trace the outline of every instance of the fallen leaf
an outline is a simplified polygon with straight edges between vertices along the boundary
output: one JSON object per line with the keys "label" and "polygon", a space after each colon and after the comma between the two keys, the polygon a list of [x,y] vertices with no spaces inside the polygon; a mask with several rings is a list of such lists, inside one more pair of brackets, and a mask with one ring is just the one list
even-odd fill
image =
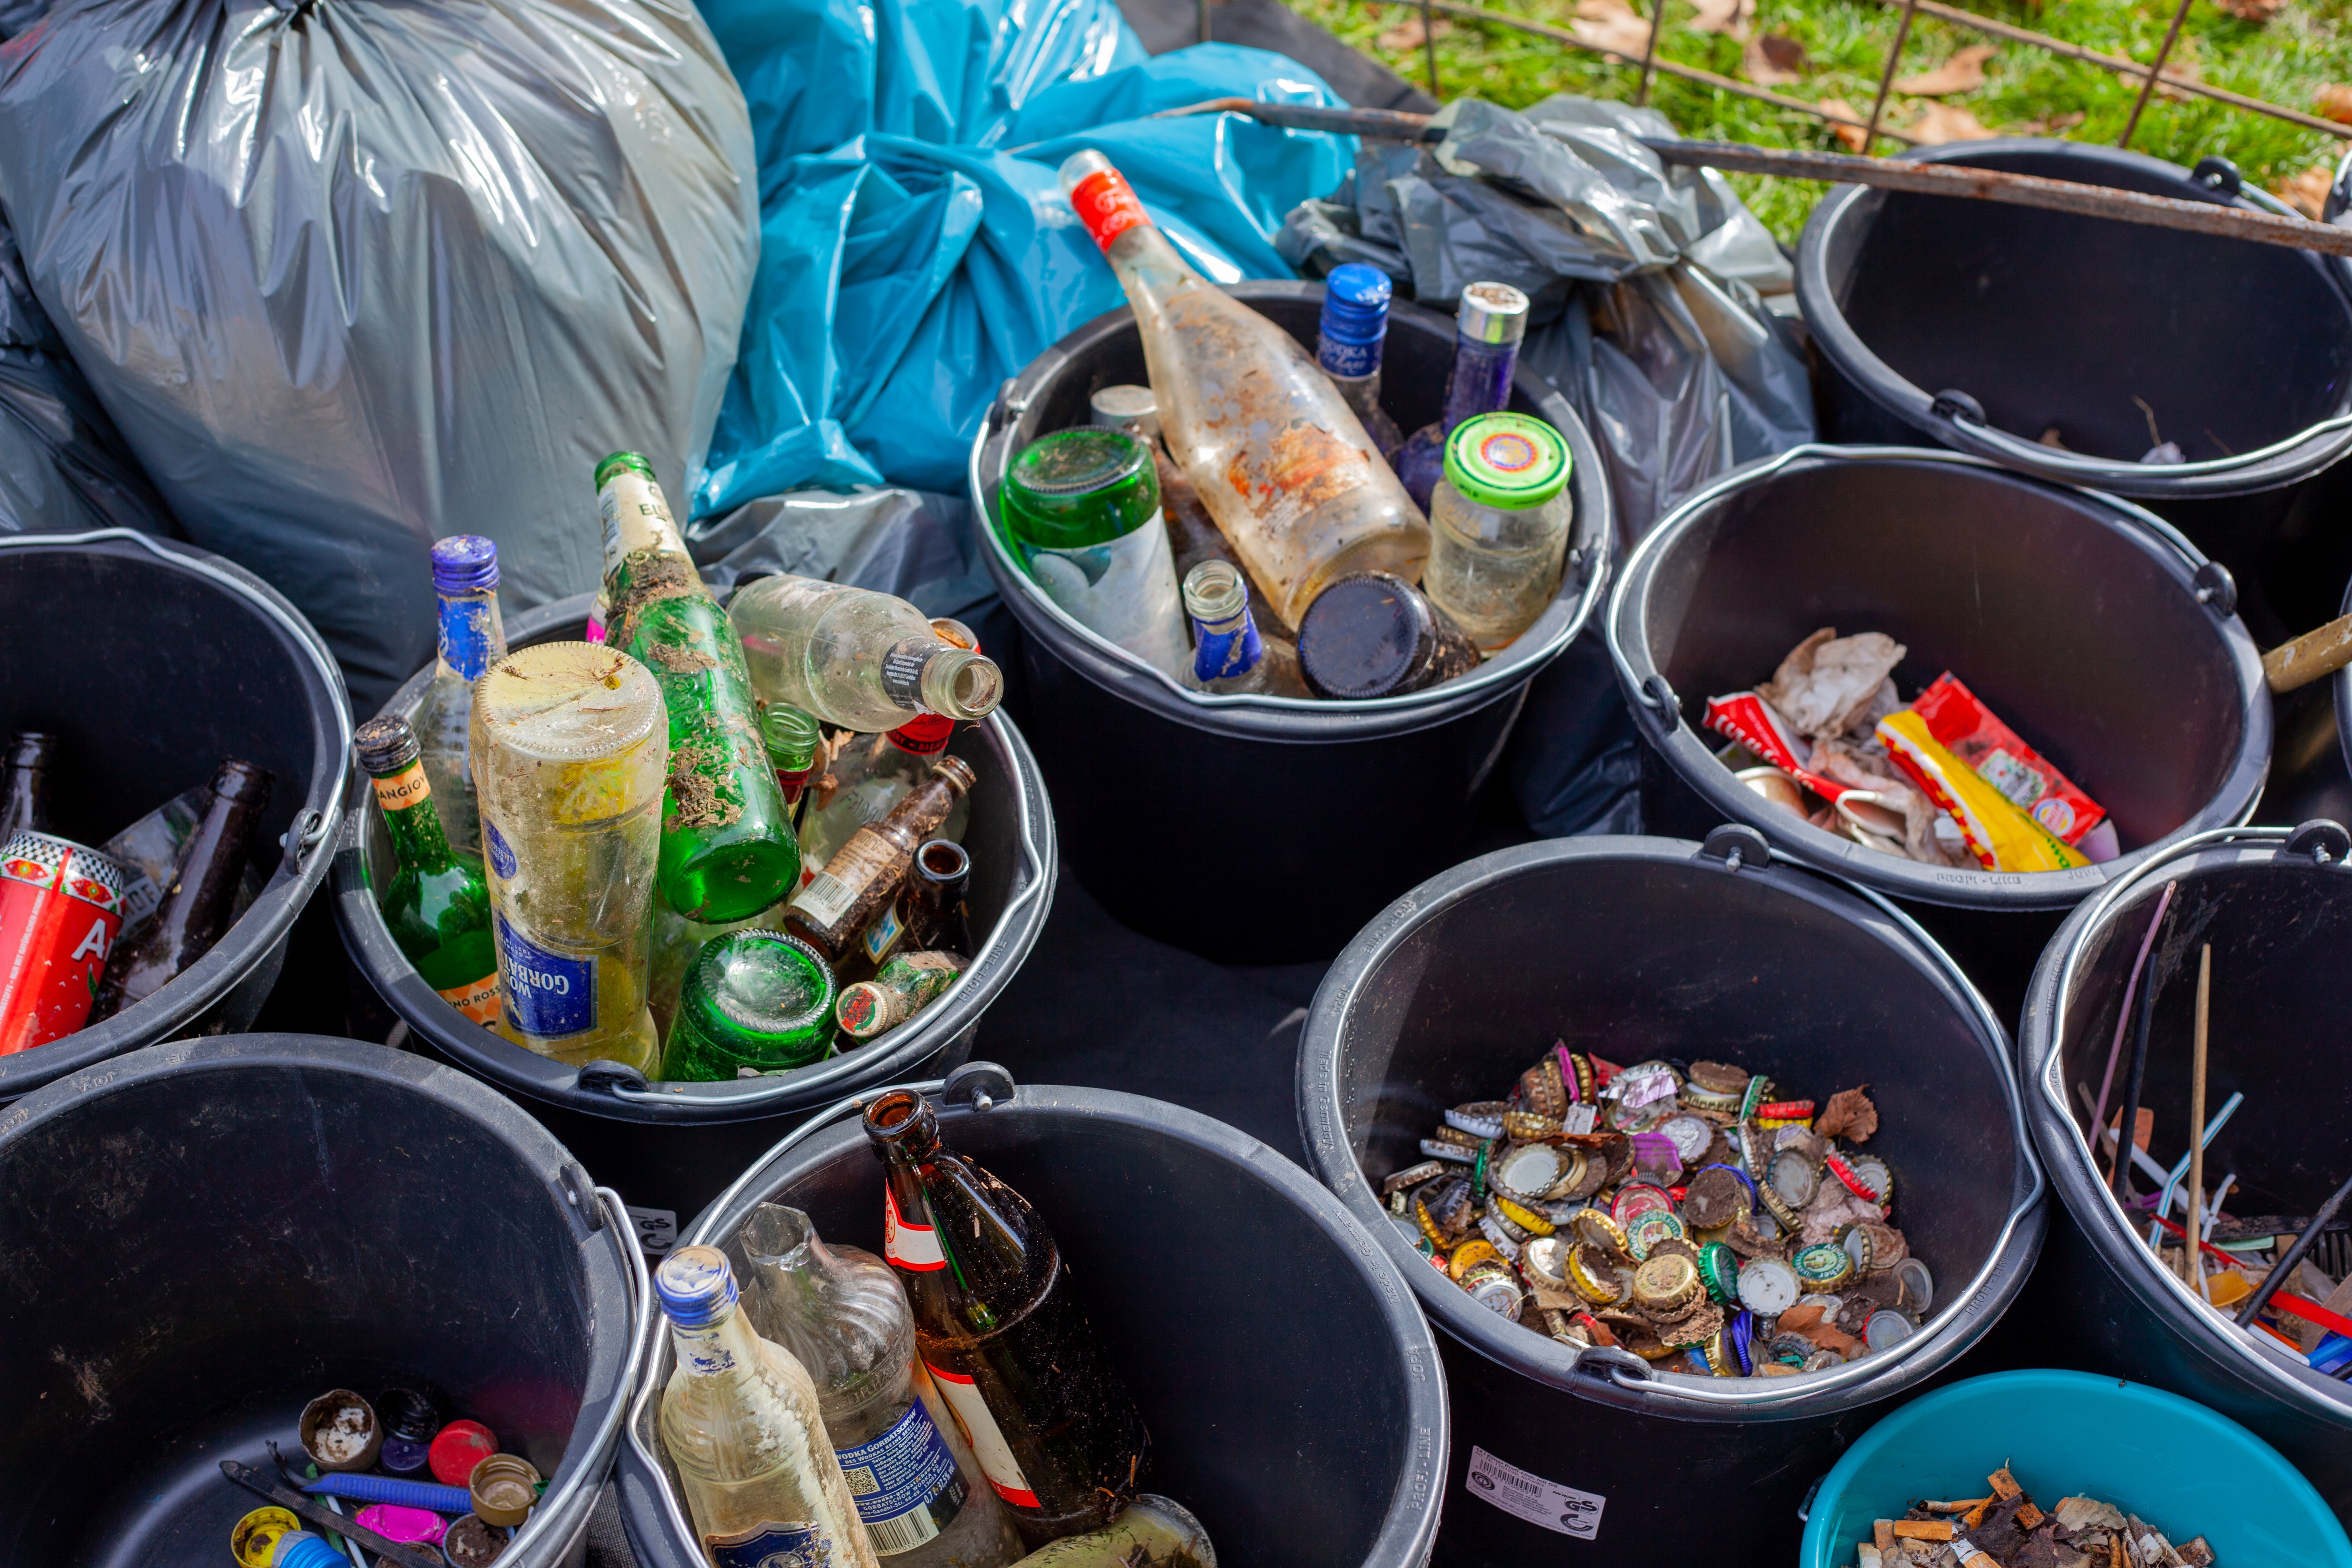
{"label": "fallen leaf", "polygon": [[1449,21],[1443,19],[1436,20],[1433,26],[1425,29],[1423,18],[1418,15],[1412,15],[1404,22],[1380,34],[1374,41],[1377,47],[1384,50],[1400,52],[1420,49],[1430,37],[1445,37],[1454,30]]}
{"label": "fallen leaf", "polygon": [[1749,38],[1743,51],[1740,73],[1754,84],[1769,87],[1788,85],[1801,80],[1807,65],[1804,48],[1797,40],[1781,35],[1767,34]]}
{"label": "fallen leaf", "polygon": [[1975,90],[1986,83],[1984,66],[1996,53],[1992,46],[1977,45],[1959,49],[1940,65],[1927,72],[1895,79],[1894,89],[1906,94],[1933,97]]}
{"label": "fallen leaf", "polygon": [[1696,0],[1696,15],[1687,25],[1691,30],[1727,35],[1744,42],[1749,34],[1749,24],[1755,15],[1755,0]]}
{"label": "fallen leaf", "polygon": [[2273,192],[2308,219],[2320,221],[2333,181],[2332,171],[2326,165],[2317,165],[2281,180],[2273,186]]}
{"label": "fallen leaf", "polygon": [[1832,1095],[1816,1120],[1813,1131],[1823,1138],[1842,1138],[1857,1144],[1864,1142],[1878,1130],[1878,1115],[1874,1103],[1867,1094],[1866,1086],[1840,1091]]}
{"label": "fallen leaf", "polygon": [[2330,83],[2321,86],[2315,96],[2315,111],[2322,117],[2340,122],[2352,123],[2352,86]]}
{"label": "fallen leaf", "polygon": [[1983,125],[1965,108],[1935,102],[1927,105],[1918,120],[1902,128],[1906,135],[1920,144],[1937,145],[1967,141],[1992,139],[1996,133]]}
{"label": "fallen leaf", "polygon": [[2286,0],[2215,0],[2220,8],[2239,20],[2258,24],[2264,23],[2284,7]]}
{"label": "fallen leaf", "polygon": [[1816,106],[1826,113],[1837,115],[1854,123],[1841,123],[1834,120],[1830,122],[1835,137],[1849,153],[1859,154],[1865,151],[1865,116],[1842,99],[1822,99]]}
{"label": "fallen leaf", "polygon": [[1575,19],[1570,22],[1570,32],[1584,45],[1638,59],[1644,54],[1652,28],[1649,20],[1635,14],[1623,0],[1577,0]]}

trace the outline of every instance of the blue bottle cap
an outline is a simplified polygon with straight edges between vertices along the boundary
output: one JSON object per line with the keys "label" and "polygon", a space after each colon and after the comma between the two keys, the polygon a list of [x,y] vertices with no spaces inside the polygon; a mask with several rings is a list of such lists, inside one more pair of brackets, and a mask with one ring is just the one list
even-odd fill
{"label": "blue bottle cap", "polygon": [[663,1310],[677,1327],[692,1329],[708,1325],[724,1314],[738,1300],[738,1288],[726,1256],[712,1247],[695,1246],[674,1249],[654,1271],[654,1289]]}
{"label": "blue bottle cap", "polygon": [[489,539],[479,535],[456,535],[437,541],[431,552],[433,583],[437,594],[456,594],[494,589],[499,582],[496,543]]}
{"label": "blue bottle cap", "polygon": [[1334,269],[1326,279],[1326,293],[1318,329],[1318,361],[1328,374],[1361,377],[1377,369],[1392,294],[1391,279],[1377,268],[1362,263],[1347,263]]}
{"label": "blue bottle cap", "polygon": [[429,1443],[388,1435],[380,1452],[378,1461],[382,1468],[396,1476],[407,1477],[423,1474],[428,1462]]}

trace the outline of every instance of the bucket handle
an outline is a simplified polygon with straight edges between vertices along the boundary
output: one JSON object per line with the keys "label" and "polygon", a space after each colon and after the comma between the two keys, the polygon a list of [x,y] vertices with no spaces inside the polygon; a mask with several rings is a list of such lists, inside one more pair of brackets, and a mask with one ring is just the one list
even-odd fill
{"label": "bucket handle", "polygon": [[[2095,489],[2116,482],[2118,461],[2087,457],[2041,445],[1991,425],[1979,401],[1961,390],[1947,389],[1933,395],[1925,414],[1941,428],[1936,433],[1960,449],[2019,469]],[[2175,464],[2145,465],[2151,488],[2166,494],[2219,494],[2239,476],[2292,457],[2306,447],[2352,429],[2352,411],[2331,416],[2269,446],[2227,457]]]}

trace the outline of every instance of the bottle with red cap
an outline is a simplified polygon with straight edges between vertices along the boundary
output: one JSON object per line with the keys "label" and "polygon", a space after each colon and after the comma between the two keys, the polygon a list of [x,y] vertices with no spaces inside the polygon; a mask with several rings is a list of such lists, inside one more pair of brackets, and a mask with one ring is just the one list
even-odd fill
{"label": "bottle with red cap", "polygon": [[[859,828],[882,820],[927,776],[929,764],[943,752],[951,740],[956,721],[947,715],[926,713],[887,731],[873,734],[838,734],[829,762],[808,779],[810,796],[801,816],[800,841],[805,886]],[[929,622],[935,637],[952,647],[977,653],[979,645],[973,633],[961,622],[940,617]],[[959,797],[936,836],[961,843],[970,816],[969,797]]]}

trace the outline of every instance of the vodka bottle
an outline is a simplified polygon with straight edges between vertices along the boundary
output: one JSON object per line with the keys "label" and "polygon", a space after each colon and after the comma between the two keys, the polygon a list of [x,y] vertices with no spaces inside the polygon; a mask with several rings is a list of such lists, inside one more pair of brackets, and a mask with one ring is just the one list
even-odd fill
{"label": "vodka bottle", "polygon": [[1504,409],[1508,404],[1518,351],[1527,325],[1528,300],[1519,289],[1505,284],[1479,281],[1465,288],[1457,311],[1457,337],[1454,361],[1448,376],[1442,418],[1414,432],[1394,454],[1395,471],[1416,503],[1426,511],[1443,471],[1446,440],[1465,419]]}
{"label": "vodka bottle", "polygon": [[1166,1497],[1140,1493],[1104,1529],[1055,1542],[1021,1561],[1014,1568],[1217,1568],[1217,1557],[1205,1530],[1188,1510]]}
{"label": "vodka bottle", "polygon": [[148,998],[209,952],[235,921],[236,893],[271,792],[272,774],[255,764],[231,758],[221,763],[213,778],[209,805],[180,853],[171,882],[152,920],[110,951],[88,1018],[94,1024]]}
{"label": "vodka bottle", "polygon": [[1404,437],[1381,404],[1381,356],[1392,293],[1391,279],[1377,268],[1362,263],[1346,263],[1333,269],[1326,279],[1324,302],[1318,330],[1317,363],[1354,411],[1385,458],[1392,459]]}
{"label": "vodka bottle", "polygon": [[1300,698],[1310,696],[1299,673],[1297,653],[1290,645],[1261,637],[1251,614],[1242,574],[1228,562],[1210,560],[1192,567],[1183,584],[1184,602],[1198,637],[1195,655],[1187,670],[1186,685],[1215,694],[1256,693]]}
{"label": "vodka bottle", "polygon": [[758,1335],[740,1310],[738,1285],[726,1256],[709,1247],[687,1247],[669,1253],[655,1271],[656,1292],[669,1321],[677,1365],[664,1393],[658,1422],[662,1442],[681,1479],[687,1508],[704,1551],[716,1568],[879,1568],[827,1436],[810,1374],[790,1352]]}
{"label": "vodka bottle", "polygon": [[370,775],[394,854],[394,873],[378,899],[385,923],[398,947],[436,993],[472,1021],[495,1028],[499,1016],[498,967],[488,888],[479,853],[455,849],[445,836],[428,774],[421,763],[419,739],[406,720],[388,715],[362,723],[355,735],[358,761]]}
{"label": "vodka bottle", "polygon": [[1121,282],[1136,317],[1164,440],[1236,552],[1287,625],[1296,625],[1329,579],[1350,573],[1381,569],[1417,580],[1430,546],[1427,526],[1357,416],[1305,349],[1275,324],[1220,291],[1184,261],[1148,216],[1124,180],[1099,153],[1075,153],[1060,167],[1061,184]]}
{"label": "vodka bottle", "polygon": [[760,1334],[791,1352],[812,1375],[824,1425],[875,1551],[894,1568],[999,1568],[1023,1554],[1019,1538],[916,1354],[914,1324],[903,1289],[888,1265],[869,1252],[823,1243],[804,1213],[778,1205],[761,1205],[747,1217],[730,1250],[743,1258],[744,1308]]}
{"label": "vodka bottle", "polygon": [[668,761],[667,727],[659,689],[645,666],[614,647],[554,642],[519,649],[478,681],[470,740],[500,963],[501,1032],[517,1044],[572,1066],[610,1058],[650,1074],[658,1040],[646,1003],[652,896],[660,835],[660,809]]}
{"label": "vodka bottle", "polygon": [[1020,1194],[942,1145],[932,1107],[919,1092],[896,1089],[869,1101],[863,1126],[885,1164],[885,1253],[909,1293],[922,1359],[940,1393],[960,1416],[983,1470],[1031,1547],[1103,1526],[1130,1497],[1149,1458],[1150,1441],[1142,1420],[1076,1296],[1069,1271],[1050,1231]]}
{"label": "vodka bottle", "polygon": [[919,609],[900,599],[857,587],[779,574],[758,579],[737,591],[729,608],[754,687],[762,700],[802,708],[826,724],[866,734],[897,728],[926,713],[975,721],[993,710],[1002,694],[1002,674],[994,664],[975,652],[944,643]]}
{"label": "vodka bottle", "polygon": [[474,684],[507,650],[498,598],[499,567],[496,542],[478,535],[457,535],[436,542],[430,554],[437,603],[436,669],[415,722],[424,771],[446,837],[453,848],[479,851],[478,813],[467,751]]}
{"label": "vodka bottle", "polygon": [[1541,616],[1559,587],[1573,505],[1565,492],[1570,464],[1569,450],[1556,431],[1540,420],[1504,411],[1479,416],[1458,426],[1446,444],[1444,471],[1430,509],[1434,545],[1422,585],[1426,595],[1486,652],[1507,647]]}

